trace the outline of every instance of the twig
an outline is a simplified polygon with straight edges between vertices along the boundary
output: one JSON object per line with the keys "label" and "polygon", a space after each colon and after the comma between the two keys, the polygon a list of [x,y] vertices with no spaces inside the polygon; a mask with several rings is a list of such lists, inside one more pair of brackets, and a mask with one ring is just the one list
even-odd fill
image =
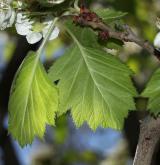
{"label": "twig", "polygon": [[142,47],[142,48],[146,50],[151,54],[155,56],[160,60],[160,53],[159,51],[155,49],[153,45],[147,41],[141,39],[133,32],[129,26],[125,25],[123,27],[123,31],[117,31],[113,29],[109,26],[103,22],[103,21],[96,13],[92,12],[89,10],[85,8],[83,8],[80,13],[79,15],[74,17],[74,22],[79,25],[82,26],[89,27],[95,30],[98,30],[100,33],[101,34],[107,38],[113,38],[118,39],[125,42],[133,42],[137,44]]}
{"label": "twig", "polygon": [[133,165],[151,165],[152,163],[152,159],[157,146],[160,140],[160,118],[155,119],[151,117],[148,117],[142,121],[140,129],[139,141],[137,147],[136,154],[135,156]]}

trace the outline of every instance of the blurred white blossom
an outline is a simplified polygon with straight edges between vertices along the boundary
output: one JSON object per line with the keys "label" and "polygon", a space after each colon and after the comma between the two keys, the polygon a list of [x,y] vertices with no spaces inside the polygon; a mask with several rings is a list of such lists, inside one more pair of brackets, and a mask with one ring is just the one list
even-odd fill
{"label": "blurred white blossom", "polygon": [[[32,44],[36,43],[46,36],[47,33],[52,22],[50,19],[43,20],[45,21],[42,23],[44,27],[37,31],[38,30],[34,30],[34,25],[36,22],[37,21],[33,19],[29,19],[26,15],[21,14],[23,13],[18,13],[17,15],[16,22],[15,26],[18,34],[25,36],[26,36],[26,38],[28,42],[28,43]],[[59,33],[59,28],[57,27],[55,27],[51,35],[49,40],[52,40],[58,37]]]}
{"label": "blurred white blossom", "polygon": [[[160,32],[158,32],[155,37],[154,41],[154,45],[155,47],[156,48],[160,50]],[[160,18],[157,18],[156,25],[159,30],[160,30]]]}
{"label": "blurred white blossom", "polygon": [[50,5],[54,5],[63,3],[65,0],[37,0],[43,5],[48,5],[46,6]]}
{"label": "blurred white blossom", "polygon": [[16,15],[14,10],[12,9],[10,5],[10,1],[0,1],[0,30],[4,30],[5,28],[10,27],[13,25],[15,18]]}
{"label": "blurred white blossom", "polygon": [[159,31],[155,37],[154,42],[154,44],[155,48],[160,49],[160,33]]}

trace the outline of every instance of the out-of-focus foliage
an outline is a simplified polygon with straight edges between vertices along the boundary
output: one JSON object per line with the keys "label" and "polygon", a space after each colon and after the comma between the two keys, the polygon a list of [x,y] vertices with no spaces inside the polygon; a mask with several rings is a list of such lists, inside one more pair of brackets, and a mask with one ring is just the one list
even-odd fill
{"label": "out-of-focus foliage", "polygon": [[56,127],[54,131],[54,135],[55,143],[58,144],[63,144],[66,140],[68,137],[68,132],[69,134],[68,130],[69,132],[68,127],[67,123],[68,125],[67,118],[64,114],[63,116],[59,117],[56,121]]}
{"label": "out-of-focus foliage", "polygon": [[57,50],[62,49],[63,49],[63,44],[64,44],[62,40],[59,38],[58,38],[54,40],[49,42],[48,43],[46,46],[45,50],[45,54],[46,58],[51,59],[53,58],[53,52],[54,54]]}
{"label": "out-of-focus foliage", "polygon": [[15,49],[15,43],[12,41],[8,41],[5,46],[4,51],[4,57],[5,61],[9,62],[8,61],[12,58],[12,55]]}

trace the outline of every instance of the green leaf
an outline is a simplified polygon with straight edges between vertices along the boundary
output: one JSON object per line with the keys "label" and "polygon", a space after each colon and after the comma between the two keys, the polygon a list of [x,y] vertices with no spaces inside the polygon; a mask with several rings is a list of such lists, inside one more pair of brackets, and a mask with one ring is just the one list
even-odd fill
{"label": "green leaf", "polygon": [[156,116],[159,112],[160,114],[160,69],[156,70],[154,74],[152,76],[146,88],[141,95],[143,96],[141,97],[145,97],[149,98],[148,104],[148,108],[150,112],[155,114]]}
{"label": "green leaf", "polygon": [[9,131],[12,135],[19,143],[22,147],[27,144],[31,144],[35,136],[40,137],[38,138],[43,138],[45,131],[46,124],[53,125],[55,124],[54,117],[55,119],[55,113],[58,108],[58,97],[57,88],[50,81],[41,63],[34,52],[30,52],[26,58],[21,65],[17,73],[13,82],[9,103]]}
{"label": "green leaf", "polygon": [[[81,126],[86,120],[91,128],[95,130],[98,126],[115,128],[116,129],[121,129],[123,125],[124,119],[127,115],[129,110],[135,110],[135,105],[133,99],[134,96],[136,96],[136,91],[132,84],[130,77],[132,71],[128,69],[128,67],[122,63],[115,57],[98,48],[93,37],[93,32],[87,29],[83,30],[77,27],[69,26],[67,29],[68,33],[73,37],[74,43],[70,49],[66,52],[64,56],[60,57],[50,69],[49,72],[49,76],[52,81],[60,80],[58,84],[60,98],[59,115],[64,114],[67,110],[71,109],[71,113],[74,121],[77,127]],[[87,39],[83,39],[87,36]]]}
{"label": "green leaf", "polygon": [[120,11],[116,11],[112,9],[106,8],[108,9],[100,9],[96,11],[95,11],[99,17],[103,19],[104,22],[110,22],[114,21],[118,19],[120,19],[128,14],[125,12],[125,13]]}

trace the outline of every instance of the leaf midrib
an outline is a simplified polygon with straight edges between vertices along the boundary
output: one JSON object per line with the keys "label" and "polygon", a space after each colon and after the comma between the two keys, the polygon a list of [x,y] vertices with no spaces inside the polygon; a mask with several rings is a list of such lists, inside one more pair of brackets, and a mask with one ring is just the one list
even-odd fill
{"label": "leaf midrib", "polygon": [[[33,81],[37,67],[38,65],[37,66],[39,59],[38,55],[34,60],[35,60],[33,69],[31,73],[31,77],[30,80],[32,81],[29,81],[29,85],[28,90],[26,95],[27,95],[24,107],[24,114],[22,118],[22,127],[21,128],[23,128],[25,116],[27,112],[27,108],[29,97],[31,90],[33,82]],[[21,130],[22,133],[22,129]]]}
{"label": "leaf midrib", "polygon": [[78,41],[76,38],[68,28],[67,29],[68,33],[69,33],[77,45],[81,53],[85,63],[87,67],[93,81],[98,90],[102,97],[105,101],[107,105],[109,108],[110,113],[111,113],[111,109],[105,98],[103,94],[99,88],[96,81],[95,80],[93,76],[89,67],[89,65],[85,56],[86,53],[84,52],[83,47]]}

